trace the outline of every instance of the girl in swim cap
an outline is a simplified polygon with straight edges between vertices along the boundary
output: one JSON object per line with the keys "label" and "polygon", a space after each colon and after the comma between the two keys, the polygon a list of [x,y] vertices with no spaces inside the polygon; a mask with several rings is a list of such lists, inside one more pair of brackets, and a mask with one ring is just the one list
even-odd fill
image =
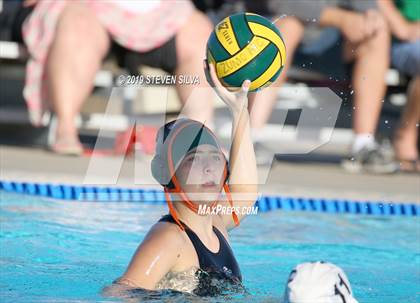
{"label": "girl in swim cap", "polygon": [[[176,290],[193,292],[199,295],[205,293],[206,283],[203,277],[213,274],[220,278],[234,282],[240,282],[242,278],[240,270],[229,243],[228,231],[238,226],[243,217],[241,209],[253,206],[257,198],[257,171],[254,151],[251,139],[247,97],[250,81],[244,81],[241,88],[235,92],[231,92],[221,85],[215,73],[214,66],[205,63],[208,80],[231,111],[232,117],[232,142],[229,160],[224,155],[214,134],[202,123],[188,119],[179,119],[166,124],[160,129],[157,135],[156,153],[151,167],[154,178],[163,186],[170,214],[165,215],[152,227],[135,253],[125,273],[115,283],[152,290],[157,289],[171,288]],[[176,276],[189,276],[185,273],[191,273],[191,283],[176,284]],[[219,205],[225,207],[226,212],[217,212]]]}

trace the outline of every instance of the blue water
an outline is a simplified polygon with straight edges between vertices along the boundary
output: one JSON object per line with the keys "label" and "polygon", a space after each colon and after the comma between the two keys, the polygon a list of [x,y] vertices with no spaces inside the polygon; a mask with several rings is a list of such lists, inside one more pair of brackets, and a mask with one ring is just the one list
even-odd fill
{"label": "blue water", "polygon": [[[131,203],[63,202],[0,192],[1,201],[0,206],[0,302],[70,302],[119,301],[100,296],[101,289],[123,273],[133,253],[149,228],[166,210],[165,206]],[[231,233],[231,242],[242,271],[247,294],[211,299],[210,301],[219,302],[229,299],[229,302],[279,302],[289,273],[296,264],[307,261],[323,260],[335,263],[344,269],[350,279],[356,299],[363,303],[376,302],[381,303],[420,302],[420,220],[415,217],[375,217],[274,211],[248,217],[239,228]],[[195,301],[189,297],[172,297],[168,294],[163,297],[154,296],[154,302],[174,302]]]}

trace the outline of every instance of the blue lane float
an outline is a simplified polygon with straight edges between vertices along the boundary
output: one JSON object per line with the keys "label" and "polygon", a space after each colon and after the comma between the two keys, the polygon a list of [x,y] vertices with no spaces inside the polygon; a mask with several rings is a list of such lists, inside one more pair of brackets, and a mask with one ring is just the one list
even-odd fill
{"label": "blue lane float", "polygon": [[[59,184],[49,184],[22,182],[3,181],[0,180],[0,190],[8,192],[53,198],[59,200],[97,202],[139,202],[155,204],[162,204],[166,203],[163,191],[152,189],[139,189],[108,187],[78,186]],[[330,213],[344,213],[379,216],[419,216],[420,212],[420,205],[416,203],[401,203],[377,201],[353,201],[349,200],[291,197],[267,195],[267,196],[262,195],[256,202],[259,212],[266,212],[278,209],[285,211],[306,211]]]}

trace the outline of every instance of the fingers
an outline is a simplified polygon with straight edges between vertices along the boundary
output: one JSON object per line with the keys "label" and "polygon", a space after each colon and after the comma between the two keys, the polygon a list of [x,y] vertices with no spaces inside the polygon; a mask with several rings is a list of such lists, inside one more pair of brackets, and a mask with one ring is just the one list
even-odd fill
{"label": "fingers", "polygon": [[211,87],[213,87],[216,93],[222,100],[226,99],[226,88],[224,88],[217,76],[216,73],[215,67],[213,63],[209,63],[208,60],[204,60],[204,66],[206,78]]}
{"label": "fingers", "polygon": [[241,88],[242,92],[248,93],[249,89],[250,89],[251,81],[247,79],[248,80],[246,80],[242,83],[242,87]]}
{"label": "fingers", "polygon": [[375,35],[378,31],[382,30],[386,27],[386,23],[383,18],[381,14],[375,10],[368,10],[365,15],[366,23],[366,33],[367,37],[371,37]]}
{"label": "fingers", "polygon": [[210,63],[209,66],[210,71],[210,75],[215,87],[220,91],[224,88],[217,76],[216,71],[214,64]]}
{"label": "fingers", "polygon": [[214,85],[212,86],[214,87],[221,92],[228,91],[233,92],[237,91],[236,92],[240,91],[241,88],[237,87],[225,87],[221,82],[217,75],[216,68],[214,64],[212,63],[208,63],[209,69],[209,73],[212,81]]}
{"label": "fingers", "polygon": [[363,40],[366,36],[365,30],[366,31],[365,25],[366,21],[366,15],[364,15],[352,12],[349,12],[347,17],[343,19],[343,26],[341,29],[343,33],[347,40],[354,44],[356,44]]}
{"label": "fingers", "polygon": [[247,98],[248,92],[250,88],[251,82],[250,80],[245,80],[242,84],[240,91],[238,93],[238,98],[241,99]]}
{"label": "fingers", "polygon": [[369,38],[369,37],[373,36],[373,35],[375,31],[375,16],[372,11],[367,11],[365,15],[365,19],[364,24],[365,38]]}
{"label": "fingers", "polygon": [[213,87],[214,85],[213,81],[212,81],[209,68],[209,64],[207,59],[204,59],[203,62],[203,67],[206,79],[210,86]]}
{"label": "fingers", "polygon": [[203,65],[205,72],[207,80],[209,83],[215,90],[219,97],[226,101],[233,99],[235,94],[241,98],[245,96],[246,97],[250,88],[251,82],[250,80],[245,80],[242,84],[241,88],[234,93],[229,92],[226,87],[224,87],[217,76],[215,65],[212,63],[210,63],[206,60],[204,60]]}

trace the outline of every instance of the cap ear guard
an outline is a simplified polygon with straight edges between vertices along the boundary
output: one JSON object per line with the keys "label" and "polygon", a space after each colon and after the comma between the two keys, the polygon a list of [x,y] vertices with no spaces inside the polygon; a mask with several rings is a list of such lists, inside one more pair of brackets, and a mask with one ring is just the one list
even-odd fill
{"label": "cap ear guard", "polygon": [[168,171],[167,167],[165,167],[163,160],[160,156],[161,155],[156,154],[152,160],[151,165],[151,169],[152,175],[157,182],[159,182],[162,186],[166,186],[167,184],[166,183],[168,179]]}
{"label": "cap ear guard", "polygon": [[151,165],[151,169],[152,175],[156,181],[162,185],[162,186],[166,187],[172,183],[170,179],[167,161],[163,155],[164,142],[166,137],[165,134],[172,127],[174,123],[168,123],[159,129],[156,135],[156,146],[155,155],[152,160]]}

